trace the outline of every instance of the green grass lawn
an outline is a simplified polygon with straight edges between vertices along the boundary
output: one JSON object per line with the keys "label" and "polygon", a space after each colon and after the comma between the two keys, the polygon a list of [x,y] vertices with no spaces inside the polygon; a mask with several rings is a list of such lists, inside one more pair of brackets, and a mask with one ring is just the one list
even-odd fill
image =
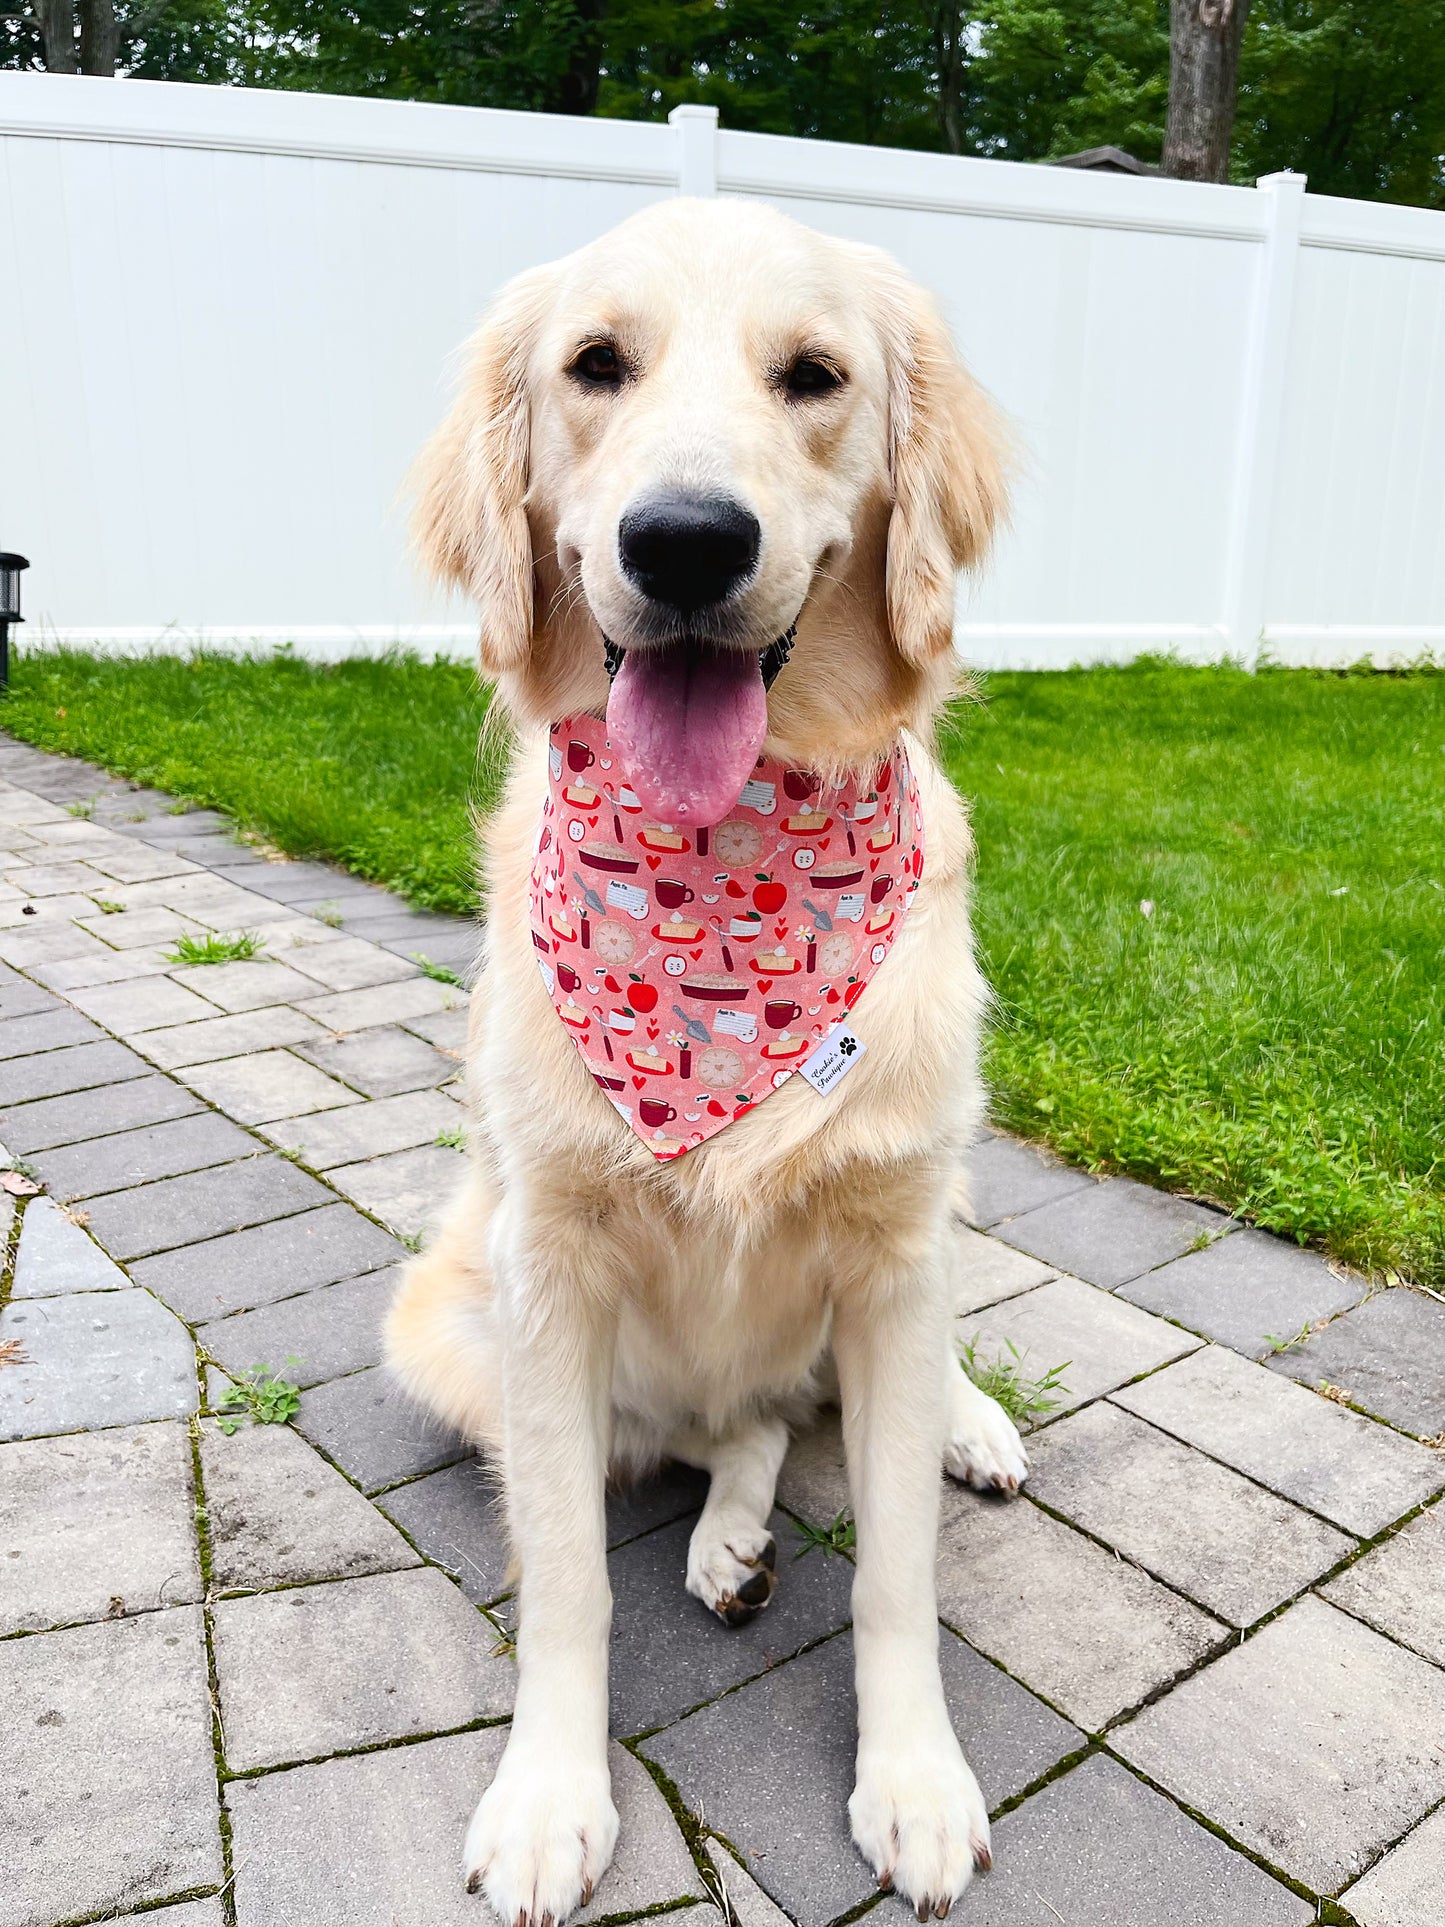
{"label": "green grass lawn", "polygon": [[[1099,1169],[1123,1170],[1213,1199],[1363,1267],[1445,1285],[1445,846],[1445,674],[1385,676],[1191,669],[1151,662],[1127,669],[988,677],[982,705],[960,706],[944,736],[949,769],[973,804],[979,851],[976,913],[983,959],[999,1001],[987,1057],[997,1119]],[[476,752],[485,700],[467,668],[402,660],[309,667],[291,658],[116,661],[48,653],[20,658],[0,726],[224,810],[292,853],[329,855],[431,907],[460,910],[475,902],[468,810],[495,792],[496,765]]]}

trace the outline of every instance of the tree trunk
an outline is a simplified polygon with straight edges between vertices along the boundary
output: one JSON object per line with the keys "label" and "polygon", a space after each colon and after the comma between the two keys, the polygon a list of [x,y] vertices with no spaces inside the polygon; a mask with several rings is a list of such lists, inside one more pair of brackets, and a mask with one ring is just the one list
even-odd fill
{"label": "tree trunk", "polygon": [[938,115],[945,151],[960,155],[964,150],[963,109],[967,63],[965,36],[968,22],[964,8],[941,1],[933,6],[934,52],[938,78]]}
{"label": "tree trunk", "polygon": [[77,73],[79,69],[78,50],[75,34],[75,18],[72,0],[37,0],[37,6],[45,67],[51,73]]}
{"label": "tree trunk", "polygon": [[120,34],[113,0],[80,0],[81,40],[81,71],[88,75],[114,77],[118,63]]}
{"label": "tree trunk", "polygon": [[606,0],[578,0],[575,10],[577,24],[568,53],[567,68],[560,81],[556,112],[573,115],[590,115],[595,111],[599,88],[602,41],[602,26]]}
{"label": "tree trunk", "polygon": [[1170,86],[1161,173],[1177,178],[1221,182],[1227,181],[1231,133],[1236,106],[1238,59],[1249,0],[1171,0],[1171,45]]}

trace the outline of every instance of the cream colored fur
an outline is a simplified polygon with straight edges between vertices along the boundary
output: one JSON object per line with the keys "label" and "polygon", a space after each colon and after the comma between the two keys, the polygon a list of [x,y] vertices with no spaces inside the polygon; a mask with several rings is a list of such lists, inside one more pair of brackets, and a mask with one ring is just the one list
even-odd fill
{"label": "cream colored fur", "polygon": [[[930,750],[931,717],[950,688],[954,576],[984,554],[1003,501],[996,424],[928,301],[884,255],[816,235],[755,204],[677,201],[650,209],[575,257],[521,277],[482,324],[458,404],[421,461],[417,528],[425,559],[479,602],[482,657],[521,733],[505,798],[485,837],[489,919],[467,1055],[473,1124],[468,1175],[432,1248],[410,1267],[388,1324],[390,1362],[412,1394],[495,1455],[520,1568],[519,1687],[511,1740],[468,1833],[465,1870],[507,1924],[562,1922],[604,1873],[617,1833],[606,1763],[608,1597],[603,1520],[604,1478],[678,1455],[713,1474],[684,1575],[690,1592],[728,1619],[767,1599],[772,1548],[766,1523],[788,1434],[829,1392],[840,1396],[858,1536],[854,1606],[859,1728],[853,1835],[876,1871],[922,1908],[944,1911],[988,1857],[988,1819],[941,1699],[933,1573],[939,1470],[1014,1491],[1027,1466],[1009,1421],[963,1377],[953,1353],[950,1206],[982,1103],[976,1056],[984,994],[973,960],[966,896],[972,848],[964,810]],[[730,639],[760,649],[798,617],[796,654],[770,696],[768,755],[835,773],[874,760],[904,728],[922,791],[928,858],[914,908],[851,1019],[867,1053],[826,1100],[797,1078],[684,1158],[659,1164],[618,1118],[558,1022],[537,970],[526,911],[549,718],[606,702],[599,629],[625,643],[642,617],[615,555],[619,514],[647,487],[724,487],[753,506],[765,531],[759,568],[733,611]],[[776,373],[799,353],[827,353],[848,373],[844,390],[821,403],[788,401]],[[619,393],[588,393],[566,372],[579,346],[614,341],[631,371]]]}

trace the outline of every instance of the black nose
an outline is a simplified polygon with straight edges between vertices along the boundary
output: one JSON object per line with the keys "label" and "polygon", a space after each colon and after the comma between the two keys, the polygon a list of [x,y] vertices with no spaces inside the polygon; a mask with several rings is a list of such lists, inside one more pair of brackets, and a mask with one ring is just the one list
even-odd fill
{"label": "black nose", "polygon": [[619,548],[624,571],[649,598],[686,612],[723,600],[753,571],[761,542],[759,520],[739,503],[727,497],[675,492],[650,498],[626,511],[619,525]]}

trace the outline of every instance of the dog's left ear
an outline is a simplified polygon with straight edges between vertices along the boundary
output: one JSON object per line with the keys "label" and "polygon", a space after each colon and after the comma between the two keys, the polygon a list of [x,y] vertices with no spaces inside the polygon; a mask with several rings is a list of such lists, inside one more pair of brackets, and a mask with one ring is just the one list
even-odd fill
{"label": "dog's left ear", "polygon": [[889,437],[893,506],[888,532],[886,592],[889,627],[904,659],[919,663],[944,655],[953,643],[956,580],[960,569],[980,566],[1007,511],[1004,426],[998,411],[965,369],[934,299],[909,279],[889,257],[875,255],[881,331],[888,372]]}
{"label": "dog's left ear", "polygon": [[552,269],[542,267],[519,276],[501,293],[467,348],[464,381],[450,413],[423,450],[413,470],[413,540],[421,561],[436,577],[471,594],[479,609],[481,667],[491,677],[521,668],[530,651],[533,614],[533,560],[526,511],[530,447],[530,414],[525,375],[535,332],[552,285]]}

